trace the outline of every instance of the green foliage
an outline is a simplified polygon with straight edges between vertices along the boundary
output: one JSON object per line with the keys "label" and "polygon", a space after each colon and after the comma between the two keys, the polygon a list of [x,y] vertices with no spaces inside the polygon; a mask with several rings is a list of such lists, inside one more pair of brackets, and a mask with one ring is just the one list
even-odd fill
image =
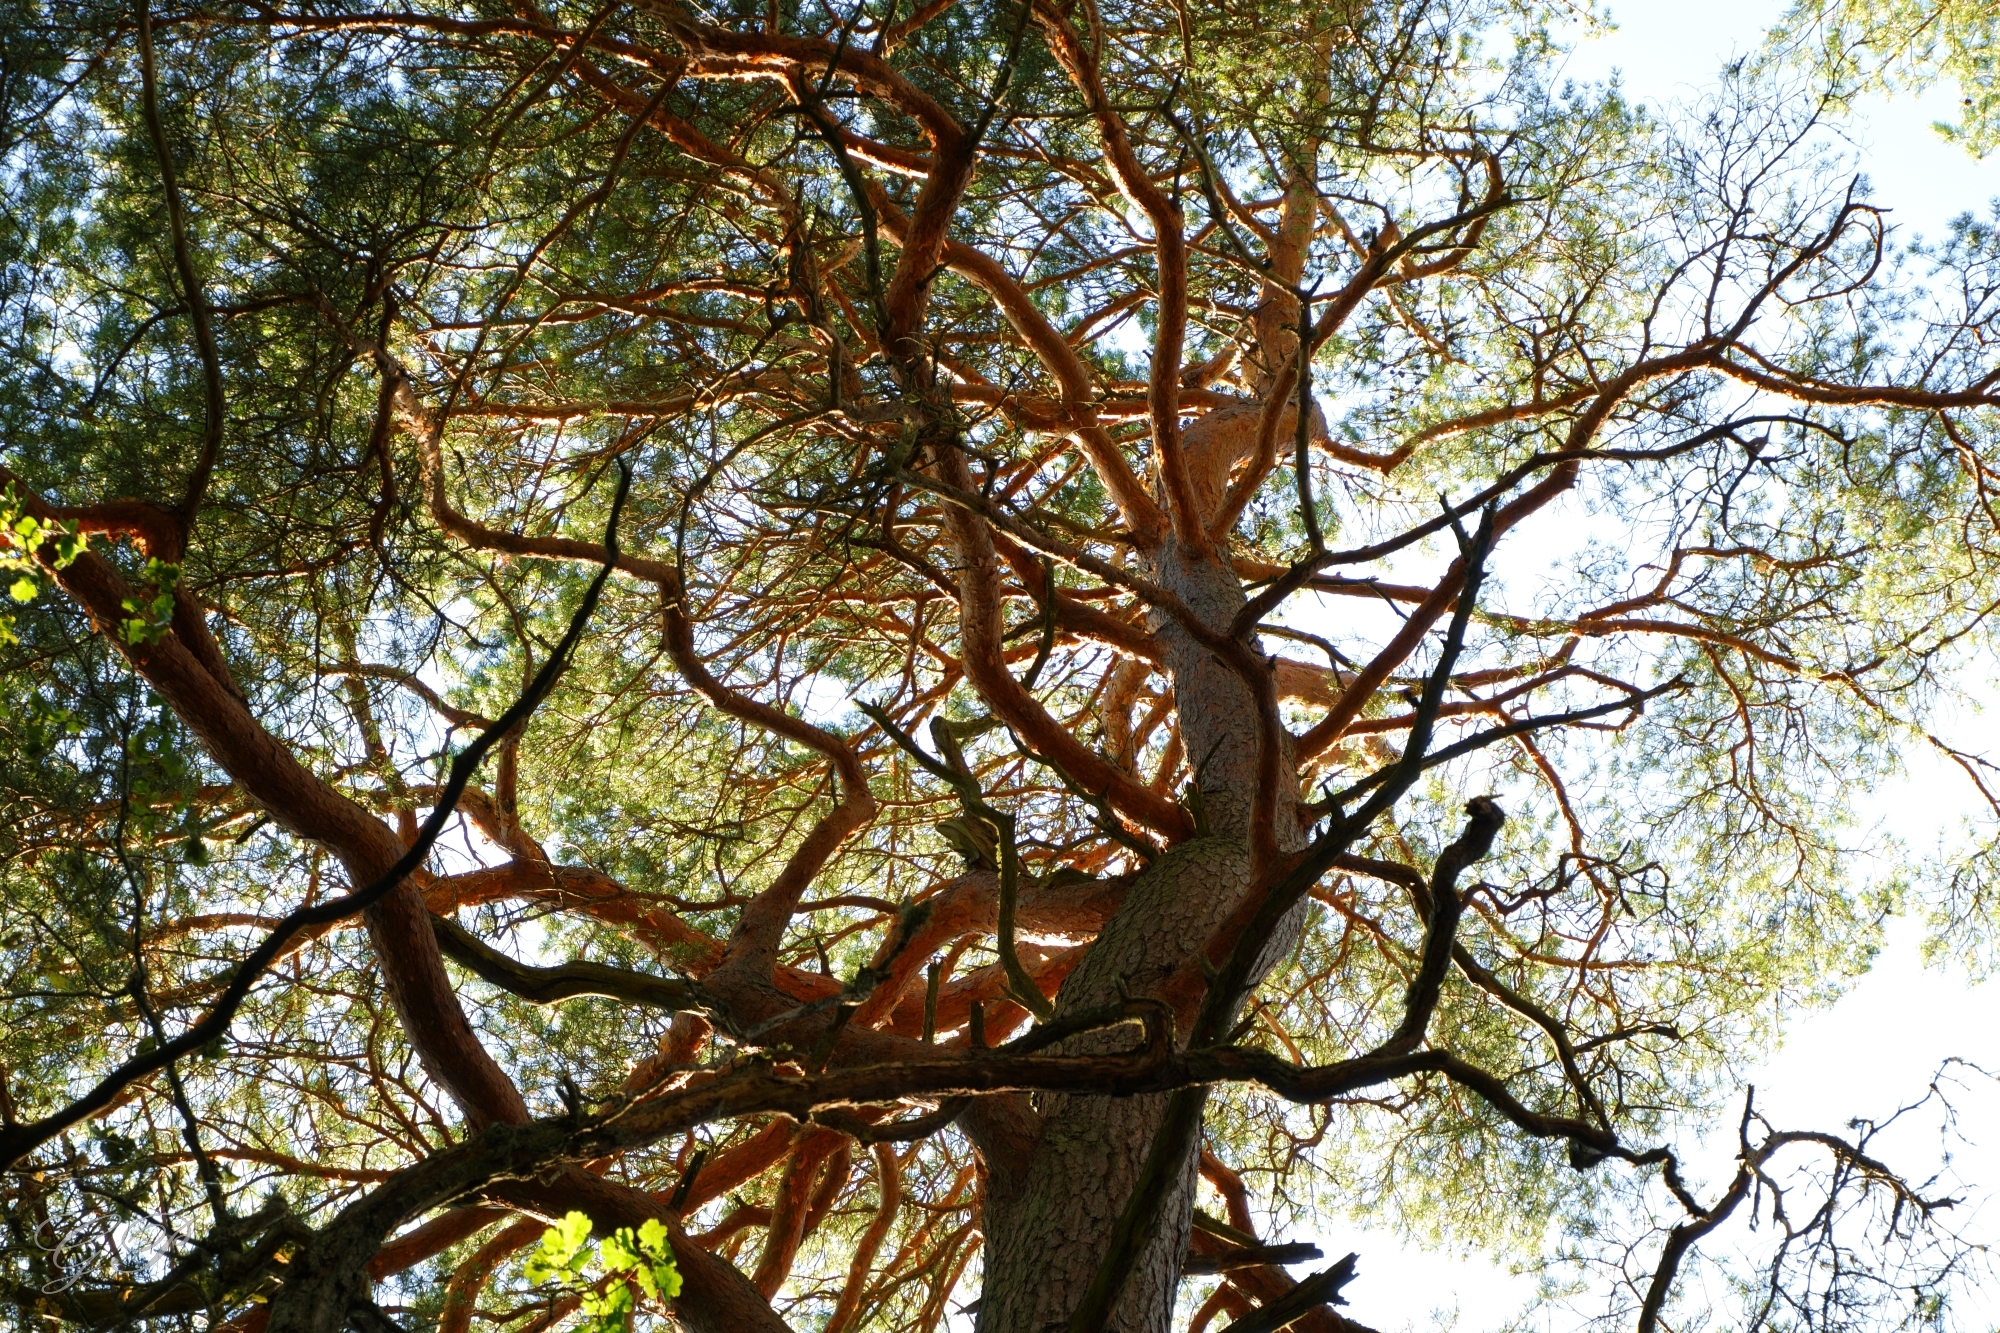
{"label": "green foliage", "polygon": [[118,632],[123,642],[136,646],[155,643],[166,633],[172,623],[175,601],[174,588],[181,575],[180,566],[149,557],[144,568],[145,594],[121,599],[123,609],[131,615],[119,623]]}
{"label": "green foliage", "polygon": [[[47,525],[25,511],[16,485],[10,481],[0,493],[0,578],[9,573],[16,575],[7,590],[12,603],[24,604],[35,600],[42,564],[35,558],[45,544],[50,546],[49,563],[58,570],[69,566],[85,548],[86,540],[78,534],[76,521]],[[11,613],[0,611],[0,644],[17,642],[16,623]]]}
{"label": "green foliage", "polygon": [[670,1301],[680,1294],[681,1281],[664,1224],[651,1218],[637,1230],[619,1227],[594,1248],[589,1241],[593,1225],[586,1214],[574,1210],[547,1230],[526,1262],[523,1274],[529,1282],[581,1289],[581,1307],[585,1317],[579,1333],[628,1333],[641,1296],[656,1302]]}
{"label": "green foliage", "polygon": [[1957,123],[1941,122],[1935,128],[1978,158],[2000,146],[2000,10],[1986,0],[1799,0],[1772,37],[1779,55],[1807,61],[1839,91],[1848,93],[1873,87],[1919,91],[1941,82],[1953,85],[1962,97]]}

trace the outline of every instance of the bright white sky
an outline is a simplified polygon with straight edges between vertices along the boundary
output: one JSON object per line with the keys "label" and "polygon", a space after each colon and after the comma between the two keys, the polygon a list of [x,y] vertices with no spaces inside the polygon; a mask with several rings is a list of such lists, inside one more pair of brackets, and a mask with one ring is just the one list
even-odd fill
{"label": "bright white sky", "polygon": [[[1921,1097],[1942,1061],[1955,1055],[2000,1073],[2000,982],[1975,986],[1961,970],[1927,968],[1920,959],[1921,927],[1899,921],[1874,969],[1830,1010],[1800,1020],[1744,1079],[1756,1086],[1758,1105],[1778,1127],[1842,1132],[1855,1116],[1880,1118]],[[1754,50],[1786,5],[1769,0],[1615,0],[1609,7],[1617,30],[1579,43],[1564,72],[1579,82],[1599,82],[1619,74],[1628,99],[1659,110],[1699,99],[1726,61]],[[1354,1318],[1380,1330],[1494,1330],[1508,1323],[1533,1294],[1533,1281],[1481,1260],[1407,1247],[1392,1235],[1328,1219],[1324,1235],[1281,1237],[1317,1240],[1328,1256],[1360,1251],[1360,1277],[1346,1291]],[[2000,154],[1978,163],[1934,133],[1932,122],[1952,116],[1958,93],[1948,85],[1923,97],[1869,98],[1847,127],[1864,170],[1903,236],[1939,236],[1950,218],[1966,211],[1984,215],[1989,200],[2000,196]],[[1930,850],[1971,809],[1963,779],[1927,755],[1911,757],[1911,777],[1879,797],[1879,818],[1918,855]],[[2000,1198],[1982,1202],[1981,1194],[2000,1187],[2000,1097],[1975,1079],[1958,1101],[1963,1113],[1952,1176],[1973,1185],[1957,1226],[1973,1235],[2000,1235]],[[1892,1165],[1904,1160],[1920,1178],[1939,1168],[1937,1121],[1931,1118],[1921,1128],[1877,1141]],[[1733,1171],[1734,1125],[1707,1143],[1682,1145],[1694,1180],[1721,1183]],[[1960,1305],[1963,1328],[2000,1328],[2000,1282]],[[1570,1316],[1558,1313],[1536,1322],[1556,1331],[1580,1326],[1590,1304]],[[1710,1248],[1751,1240],[1739,1225],[1710,1237]],[[1989,662],[1979,684],[1990,694],[1999,683]],[[1977,745],[1980,718],[1956,733]]]}

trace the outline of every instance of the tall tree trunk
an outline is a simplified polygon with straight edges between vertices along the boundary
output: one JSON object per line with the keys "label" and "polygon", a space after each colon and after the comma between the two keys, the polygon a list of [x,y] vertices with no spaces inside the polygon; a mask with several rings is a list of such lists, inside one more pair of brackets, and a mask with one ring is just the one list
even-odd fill
{"label": "tall tree trunk", "polygon": [[[1156,988],[1223,923],[1250,885],[1248,834],[1257,759],[1256,706],[1242,677],[1169,622],[1154,627],[1164,643],[1190,767],[1196,772],[1207,835],[1181,844],[1156,860],[1138,879],[1086,958],[1057,995],[1059,1013],[1089,1008]],[[1103,1260],[1112,1230],[1135,1185],[1166,1110],[1167,1096],[1103,1097],[1049,1095],[1036,1119],[1024,1166],[991,1173],[985,1213],[985,1278],[978,1318],[979,1333],[1040,1333],[1066,1326]],[[1123,1333],[1166,1333],[1189,1235],[1199,1142],[1185,1160],[1149,1243],[1128,1276],[1111,1325]],[[1222,557],[1186,558],[1169,543],[1153,561],[1153,575],[1215,628],[1224,629],[1246,602],[1239,578]],[[1280,793],[1277,839],[1284,849],[1300,846],[1296,791]],[[1095,1032],[1073,1040],[1062,1049],[1077,1052],[1108,1049],[1130,1038]],[[1267,969],[1290,945],[1300,913],[1267,946],[1262,966]]]}

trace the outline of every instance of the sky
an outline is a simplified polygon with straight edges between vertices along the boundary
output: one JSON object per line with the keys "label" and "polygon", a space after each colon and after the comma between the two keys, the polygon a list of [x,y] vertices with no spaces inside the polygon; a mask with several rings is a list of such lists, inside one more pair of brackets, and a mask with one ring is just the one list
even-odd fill
{"label": "sky", "polygon": [[[1616,30],[1577,43],[1564,71],[1579,82],[1600,82],[1618,73],[1628,99],[1654,108],[1697,101],[1726,62],[1754,51],[1788,5],[1770,0],[1628,0],[1608,6]],[[2000,152],[1981,163],[1945,141],[1930,128],[1936,121],[1955,117],[1958,94],[1949,82],[1921,96],[1872,95],[1860,101],[1845,128],[1854,141],[1877,198],[1892,207],[1891,221],[1908,232],[1939,236],[1950,218],[1964,212],[1985,213],[1987,202],[2000,194]]]}
{"label": "sky", "polygon": [[[1920,923],[1893,922],[1874,968],[1831,1008],[1792,1022],[1781,1043],[1743,1073],[1761,1109],[1779,1126],[1846,1133],[1854,1117],[1880,1119],[1924,1095],[1935,1073],[1953,1056],[2000,1073],[2000,982],[1978,985],[1956,966],[1925,966]],[[1628,0],[1607,6],[1616,29],[1578,42],[1563,71],[1581,84],[1619,77],[1628,100],[1659,110],[1698,101],[1728,60],[1752,52],[1786,7],[1771,0]],[[1382,1331],[1499,1328],[1533,1296],[1534,1283],[1481,1259],[1414,1248],[1389,1234],[1330,1217],[1318,1234],[1288,1234],[1281,1239],[1315,1239],[1329,1257],[1359,1251],[1359,1279],[1347,1289],[1352,1317]],[[1878,202],[1887,203],[1901,239],[1939,236],[1961,212],[1983,213],[2000,192],[2000,153],[1982,164],[1942,139],[1931,126],[1953,115],[1959,93],[1949,84],[1922,96],[1868,96],[1844,126]],[[1969,1182],[1956,1224],[1967,1233],[2000,1236],[2000,1199],[1984,1200],[1976,1182],[2000,1187],[2000,1088],[1966,1072],[1955,1095],[1963,1116],[1943,1186]],[[1929,755],[1910,755],[1908,778],[1877,794],[1875,808],[1883,823],[1919,854],[1933,847],[1971,808],[1964,780]],[[1923,1177],[1939,1167],[1939,1118],[1926,1112],[1877,1141],[1883,1156]],[[1734,1124],[1687,1153],[1693,1178],[1724,1182],[1733,1169]],[[1963,1297],[1959,1314],[1969,1328],[2000,1328],[2000,1280]],[[1755,1241],[1740,1224],[1717,1231],[1705,1244],[1726,1249]],[[1581,1306],[1575,1316],[1554,1315],[1536,1323],[1557,1330],[1582,1324]],[[1966,736],[1978,736],[1979,719],[1966,717]],[[1990,694],[1996,686],[1989,663],[1982,686]]]}

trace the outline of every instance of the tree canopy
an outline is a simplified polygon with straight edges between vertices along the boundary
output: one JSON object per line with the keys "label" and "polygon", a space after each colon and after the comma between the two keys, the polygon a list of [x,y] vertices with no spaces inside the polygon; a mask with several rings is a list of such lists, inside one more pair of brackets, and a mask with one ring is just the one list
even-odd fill
{"label": "tree canopy", "polygon": [[[1367,1262],[1288,1239],[1299,1221],[1346,1215],[1547,1268],[1550,1300],[1615,1327],[1876,1328],[1937,1321],[1972,1250],[1919,1164],[1882,1160],[1869,1123],[1840,1136],[1766,1121],[1740,1079],[1786,1015],[1829,1000],[1865,968],[1891,914],[1928,911],[1946,947],[1978,953],[1995,891],[1991,839],[1934,862],[1893,855],[1867,804],[1913,745],[1941,753],[1990,801],[1994,770],[1940,722],[1990,660],[2000,585],[2000,233],[1970,215],[1928,242],[1899,233],[1825,133],[1850,74],[1749,62],[1685,116],[1561,80],[1568,7],[1517,0],[891,0],[231,1],[180,9],[0,0],[0,460],[8,605],[0,656],[0,1130],[7,1302],[55,1326],[229,1330],[911,1330],[1367,1330]],[[1703,1248],[1711,1232],[1763,1218],[1750,1271]],[[1705,1132],[1740,1149],[1718,1176],[1683,1164]]]}
{"label": "tree canopy", "polygon": [[1847,96],[1868,90],[1925,90],[1943,81],[1960,94],[1960,109],[1954,121],[1940,122],[1936,128],[1974,154],[1985,157],[2000,141],[2000,16],[1993,6],[1974,0],[1799,0],[1775,33],[1773,45],[1785,56],[1810,63],[1832,92]]}

